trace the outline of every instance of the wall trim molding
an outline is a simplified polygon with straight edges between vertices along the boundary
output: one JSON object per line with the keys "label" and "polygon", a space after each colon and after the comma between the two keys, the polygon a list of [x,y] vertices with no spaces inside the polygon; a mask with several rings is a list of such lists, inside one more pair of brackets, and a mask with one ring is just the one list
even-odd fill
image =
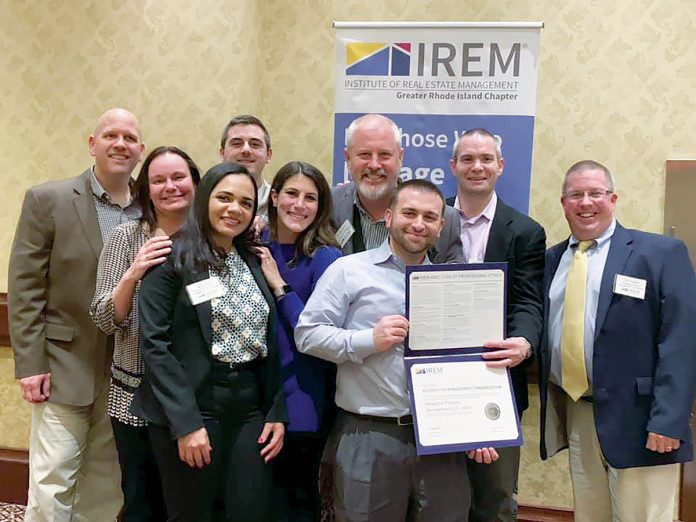
{"label": "wall trim molding", "polygon": [[27,505],[27,496],[29,472],[29,455],[28,450],[12,448],[0,447],[0,476],[4,478],[0,482],[0,502],[15,504]]}
{"label": "wall trim molding", "polygon": [[[0,484],[0,502],[15,504],[26,505],[27,501],[28,478],[29,474],[28,462],[29,458],[28,450],[0,447],[0,476],[4,477]],[[573,510],[551,507],[519,505],[518,522],[573,522]]]}
{"label": "wall trim molding", "polygon": [[519,505],[517,518],[518,522],[572,522],[574,518],[573,510],[563,508],[529,505]]}

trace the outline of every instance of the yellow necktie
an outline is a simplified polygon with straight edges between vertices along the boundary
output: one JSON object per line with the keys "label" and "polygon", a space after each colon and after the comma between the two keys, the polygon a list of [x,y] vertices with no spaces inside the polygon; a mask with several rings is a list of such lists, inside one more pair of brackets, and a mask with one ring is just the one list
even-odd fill
{"label": "yellow necktie", "polygon": [[588,388],[587,372],[585,363],[584,344],[584,330],[585,304],[588,267],[587,249],[595,242],[591,240],[580,241],[575,251],[567,277],[562,324],[561,349],[562,387],[575,402],[585,393]]}

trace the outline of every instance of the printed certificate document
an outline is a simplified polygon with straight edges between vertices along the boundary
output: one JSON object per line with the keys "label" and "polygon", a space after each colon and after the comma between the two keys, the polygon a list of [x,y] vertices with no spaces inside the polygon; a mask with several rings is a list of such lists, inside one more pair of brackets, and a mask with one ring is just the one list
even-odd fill
{"label": "printed certificate document", "polygon": [[410,324],[407,344],[410,352],[457,349],[461,353],[474,351],[478,352],[485,341],[505,338],[506,280],[506,265],[502,263],[473,264],[423,265],[415,267],[407,267],[406,296],[407,316]]}
{"label": "printed certificate document", "polygon": [[479,355],[452,355],[436,357],[414,357],[406,359],[412,409],[416,434],[417,449],[419,454],[431,454],[464,451],[484,447],[504,447],[521,445],[523,441],[508,370],[488,368]]}
{"label": "printed certificate document", "polygon": [[484,447],[520,446],[523,442],[509,370],[488,368],[479,354],[485,351],[483,344],[488,341],[505,339],[507,266],[504,262],[475,264],[423,265],[406,268],[406,312],[409,322],[409,331],[405,346],[405,360],[418,454],[432,454],[464,451]]}

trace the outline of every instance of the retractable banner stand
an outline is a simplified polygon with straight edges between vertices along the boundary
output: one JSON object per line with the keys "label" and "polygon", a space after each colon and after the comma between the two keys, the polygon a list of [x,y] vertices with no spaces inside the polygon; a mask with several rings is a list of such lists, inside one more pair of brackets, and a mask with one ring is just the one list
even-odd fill
{"label": "retractable banner stand", "polygon": [[345,132],[352,120],[365,113],[382,113],[392,118],[401,129],[404,154],[401,176],[404,180],[416,178],[428,179],[439,186],[447,198],[456,194],[456,182],[450,171],[449,162],[455,140],[465,130],[481,127],[501,137],[505,162],[504,172],[497,185],[497,191],[506,202],[524,213],[528,212],[538,63],[541,22],[458,23],[334,22],[336,33],[336,89],[334,143],[333,183],[337,184],[351,179],[344,160]]}

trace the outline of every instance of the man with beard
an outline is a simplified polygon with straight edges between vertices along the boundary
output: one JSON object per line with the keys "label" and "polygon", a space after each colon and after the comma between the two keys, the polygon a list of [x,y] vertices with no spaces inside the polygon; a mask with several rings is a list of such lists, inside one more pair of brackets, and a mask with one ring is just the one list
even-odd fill
{"label": "man with beard", "polygon": [[[445,201],[439,190],[429,181],[412,179],[391,190],[391,201],[384,213],[384,223],[389,236],[379,247],[338,259],[323,274],[299,319],[295,334],[298,351],[336,363],[338,368],[336,402],[340,411],[324,452],[324,461],[332,467],[334,506],[337,520],[383,520],[398,521],[412,518],[423,521],[460,520],[471,507],[465,454],[457,453],[419,457],[416,452],[413,426],[408,397],[403,345],[409,326],[405,313],[405,265],[431,264],[426,253],[435,244],[444,224]],[[497,459],[497,453],[491,447],[469,452],[477,461],[489,463]],[[362,173],[369,188],[374,188],[377,168]]]}
{"label": "man with beard", "polygon": [[[376,248],[384,242],[388,234],[385,224],[385,214],[397,185],[403,157],[400,130],[392,120],[380,114],[368,114],[355,119],[347,129],[345,157],[353,182],[336,187],[332,190],[333,202],[333,219],[339,230],[337,235],[344,255]],[[429,259],[434,263],[463,261],[459,219],[454,208],[445,208],[443,229],[429,253]]]}

